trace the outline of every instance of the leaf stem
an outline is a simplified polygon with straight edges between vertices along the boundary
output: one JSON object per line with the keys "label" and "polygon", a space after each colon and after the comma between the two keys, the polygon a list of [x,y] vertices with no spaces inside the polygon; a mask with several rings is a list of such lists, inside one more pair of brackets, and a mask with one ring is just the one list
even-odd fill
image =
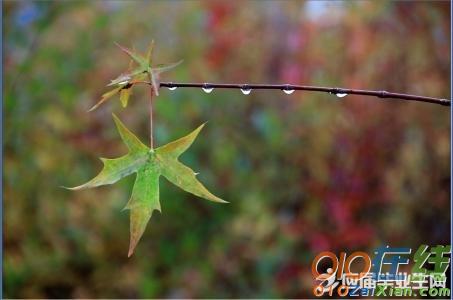
{"label": "leaf stem", "polygon": [[152,149],[154,148],[153,143],[153,98],[154,96],[153,87],[151,84],[149,88],[150,93],[149,104],[150,130],[150,149]]}

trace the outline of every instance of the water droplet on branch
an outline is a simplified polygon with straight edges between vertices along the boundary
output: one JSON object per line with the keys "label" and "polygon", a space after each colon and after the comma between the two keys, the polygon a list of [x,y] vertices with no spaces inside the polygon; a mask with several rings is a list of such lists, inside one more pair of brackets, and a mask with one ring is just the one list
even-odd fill
{"label": "water droplet on branch", "polygon": [[208,85],[204,85],[202,88],[202,90],[206,93],[210,93],[212,92],[214,88],[213,88]]}
{"label": "water droplet on branch", "polygon": [[295,90],[289,87],[289,85],[287,86],[284,88],[283,87],[283,92],[288,95],[292,94]]}
{"label": "water droplet on branch", "polygon": [[251,93],[252,89],[246,85],[244,86],[240,89],[243,94],[245,95],[249,95]]}
{"label": "water droplet on branch", "polygon": [[167,90],[173,91],[177,89],[177,87],[175,86],[171,86],[167,88],[169,89]]}
{"label": "water droplet on branch", "polygon": [[348,95],[347,93],[336,93],[336,96],[340,98],[342,98]]}

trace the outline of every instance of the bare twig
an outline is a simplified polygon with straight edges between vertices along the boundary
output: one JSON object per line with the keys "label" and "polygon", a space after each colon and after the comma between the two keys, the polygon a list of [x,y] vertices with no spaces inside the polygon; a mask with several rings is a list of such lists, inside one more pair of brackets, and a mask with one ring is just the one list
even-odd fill
{"label": "bare twig", "polygon": [[[321,92],[325,92],[341,96],[350,95],[357,95],[372,96],[380,98],[388,98],[432,103],[446,106],[450,106],[452,102],[448,99],[444,99],[422,96],[382,91],[365,90],[342,88],[337,88],[314,86],[297,85],[287,84],[246,84],[216,83],[184,83],[164,82],[160,82],[160,86],[170,88],[174,87],[189,88],[189,87],[196,88],[212,88],[235,89],[268,89],[285,90],[289,91],[294,90],[300,90]],[[150,84],[150,82],[142,81],[141,83]]]}

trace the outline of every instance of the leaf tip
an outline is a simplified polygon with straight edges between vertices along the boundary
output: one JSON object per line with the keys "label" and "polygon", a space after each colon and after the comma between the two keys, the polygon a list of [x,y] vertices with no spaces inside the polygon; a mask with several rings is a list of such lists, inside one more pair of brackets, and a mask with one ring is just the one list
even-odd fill
{"label": "leaf tip", "polygon": [[123,123],[121,121],[116,115],[115,113],[112,113],[112,116],[115,124],[117,128],[120,133],[121,137],[123,135],[121,134],[125,127]]}
{"label": "leaf tip", "polygon": [[97,104],[93,106],[86,112],[92,112],[92,111],[96,110],[99,105]]}
{"label": "leaf tip", "polygon": [[215,202],[222,203],[229,203],[229,202],[220,198],[216,197],[213,199],[211,199]]}
{"label": "leaf tip", "polygon": [[132,248],[130,248],[128,252],[128,258],[129,258],[133,255],[134,249]]}
{"label": "leaf tip", "polygon": [[135,232],[131,231],[130,243],[128,253],[128,258],[131,257],[143,233],[144,229],[144,226],[141,230],[140,228],[140,232]]}
{"label": "leaf tip", "polygon": [[132,256],[134,252],[135,248],[136,247],[138,242],[140,238],[140,237],[137,239],[133,237],[135,236],[131,236],[129,248],[128,253],[128,258]]}
{"label": "leaf tip", "polygon": [[207,123],[207,121],[205,122],[200,125],[194,130],[195,135],[196,137],[199,133],[204,127]]}
{"label": "leaf tip", "polygon": [[83,185],[79,186],[73,187],[60,186],[60,188],[62,188],[68,190],[74,191],[79,190],[83,188]]}

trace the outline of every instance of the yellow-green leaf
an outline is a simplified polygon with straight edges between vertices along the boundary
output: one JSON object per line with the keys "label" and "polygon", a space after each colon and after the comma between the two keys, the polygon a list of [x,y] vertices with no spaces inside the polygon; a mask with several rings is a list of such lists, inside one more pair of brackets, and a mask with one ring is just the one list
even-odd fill
{"label": "yellow-green leaf", "polygon": [[205,124],[200,126],[191,133],[177,140],[156,149],[151,149],[143,144],[133,133],[129,131],[117,117],[113,115],[114,120],[123,141],[129,150],[128,154],[119,158],[109,159],[101,159],[105,166],[96,177],[84,184],[70,189],[77,190],[115,183],[122,178],[133,173],[137,173],[131,197],[124,209],[130,210],[130,244],[127,256],[131,256],[146,227],[154,210],[162,211],[159,200],[159,179],[161,175],[183,190],[211,201],[224,203],[227,202],[209,192],[197,178],[193,170],[178,161],[178,157],[189,148]]}
{"label": "yellow-green leaf", "polygon": [[131,92],[131,88],[123,88],[120,93],[120,101],[123,107],[123,108],[127,107],[128,102]]}
{"label": "yellow-green leaf", "polygon": [[110,98],[119,92],[123,87],[124,86],[121,86],[114,89],[103,94],[100,101],[93,106],[93,107],[88,110],[90,112],[96,109],[102,104]]}

